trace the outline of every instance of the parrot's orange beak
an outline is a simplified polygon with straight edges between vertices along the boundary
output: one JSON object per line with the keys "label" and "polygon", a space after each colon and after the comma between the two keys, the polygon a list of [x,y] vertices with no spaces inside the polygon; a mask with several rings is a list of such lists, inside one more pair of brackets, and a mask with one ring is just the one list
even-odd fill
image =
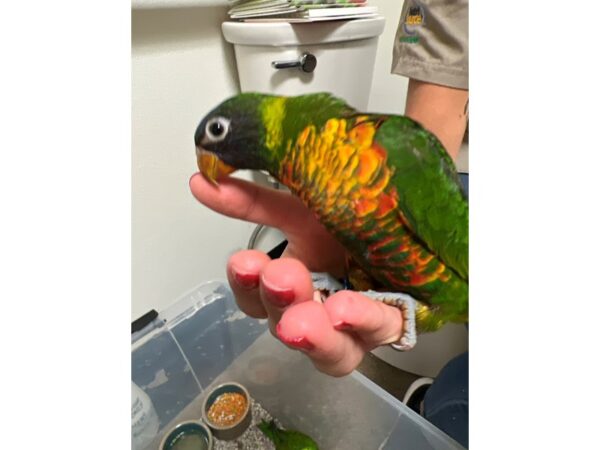
{"label": "parrot's orange beak", "polygon": [[221,161],[215,154],[197,146],[197,161],[200,172],[211,182],[216,185],[218,184],[218,179],[228,175],[237,169]]}

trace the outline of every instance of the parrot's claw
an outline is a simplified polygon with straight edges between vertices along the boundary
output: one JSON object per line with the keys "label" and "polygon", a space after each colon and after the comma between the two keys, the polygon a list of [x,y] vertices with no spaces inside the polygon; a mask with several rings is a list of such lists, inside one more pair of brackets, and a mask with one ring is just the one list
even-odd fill
{"label": "parrot's claw", "polygon": [[[403,326],[404,329],[403,334],[397,342],[390,344],[395,350],[402,351],[409,351],[415,346],[417,341],[416,324],[416,300],[409,295],[398,293],[384,293],[370,290],[359,292],[362,294],[374,300],[383,302],[388,305],[400,308],[404,319]],[[334,293],[344,289],[343,285],[329,274],[313,272],[312,278],[314,289],[320,294],[321,302]]]}
{"label": "parrot's claw", "polygon": [[333,277],[327,273],[316,272],[312,272],[311,275],[314,289],[319,293],[321,297],[321,301],[323,301],[332,294],[345,288],[343,285]]}
{"label": "parrot's claw", "polygon": [[413,349],[417,342],[416,321],[416,307],[417,303],[415,299],[406,294],[396,293],[387,293],[368,290],[360,293],[374,300],[380,301],[387,305],[397,307],[401,309],[403,318],[403,334],[397,342],[390,344],[393,349],[400,351],[408,351]]}

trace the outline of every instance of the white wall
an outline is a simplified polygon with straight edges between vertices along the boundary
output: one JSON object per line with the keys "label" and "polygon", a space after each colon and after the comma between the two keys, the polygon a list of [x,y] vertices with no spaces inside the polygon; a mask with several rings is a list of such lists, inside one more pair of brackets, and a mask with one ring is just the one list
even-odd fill
{"label": "white wall", "polygon": [[403,1],[377,0],[369,0],[369,4],[378,7],[379,13],[385,17],[386,21],[383,33],[380,35],[369,105],[370,112],[402,114],[404,112],[408,82],[407,78],[399,75],[391,74],[392,54],[394,39],[401,12]]}
{"label": "white wall", "polygon": [[161,310],[186,291],[205,280],[224,276],[225,261],[230,253],[245,246],[253,227],[249,224],[223,218],[197,203],[189,192],[188,179],[196,170],[193,135],[199,119],[211,108],[238,90],[233,50],[221,39],[220,24],[226,17],[226,6],[194,8],[132,11],[132,270],[132,320],[153,308]]}

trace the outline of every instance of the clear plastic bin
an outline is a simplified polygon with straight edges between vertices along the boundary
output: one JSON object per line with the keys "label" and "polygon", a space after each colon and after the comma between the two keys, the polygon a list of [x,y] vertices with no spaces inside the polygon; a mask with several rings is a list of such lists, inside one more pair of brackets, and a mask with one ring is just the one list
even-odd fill
{"label": "clear plastic bin", "polygon": [[179,300],[169,309],[161,313],[154,325],[157,329],[134,342],[132,353],[132,380],[150,396],[160,420],[160,429],[149,449],[157,449],[163,434],[171,427],[184,420],[200,418],[203,397],[208,388],[226,381],[236,381],[246,386],[251,396],[286,427],[303,431],[315,439],[321,450],[432,449],[462,449],[460,445],[358,372],[338,379],[319,373],[305,356],[286,347],[269,334],[265,320],[250,319],[237,309],[231,293],[223,282],[211,282],[202,285]]}

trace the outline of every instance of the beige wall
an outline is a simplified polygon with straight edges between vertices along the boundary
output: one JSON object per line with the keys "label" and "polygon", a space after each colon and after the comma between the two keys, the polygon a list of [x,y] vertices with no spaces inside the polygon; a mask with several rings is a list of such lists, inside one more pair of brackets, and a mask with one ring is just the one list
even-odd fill
{"label": "beige wall", "polygon": [[233,51],[221,39],[220,24],[226,17],[226,7],[203,7],[198,9],[132,10],[132,320],[153,308],[159,311],[174,301],[179,295],[205,280],[223,276],[226,259],[231,252],[245,246],[252,229],[251,225],[221,217],[198,204],[188,190],[188,180],[196,168],[193,134],[198,121],[208,110],[238,89]]}
{"label": "beige wall", "polygon": [[369,105],[369,111],[374,112],[402,114],[404,111],[408,81],[406,77],[391,74],[390,71],[392,63],[392,53],[395,34],[401,11],[403,2],[401,1],[379,0],[369,0],[369,4],[378,7],[379,13],[386,18],[386,22],[384,30],[379,39],[379,42]]}

